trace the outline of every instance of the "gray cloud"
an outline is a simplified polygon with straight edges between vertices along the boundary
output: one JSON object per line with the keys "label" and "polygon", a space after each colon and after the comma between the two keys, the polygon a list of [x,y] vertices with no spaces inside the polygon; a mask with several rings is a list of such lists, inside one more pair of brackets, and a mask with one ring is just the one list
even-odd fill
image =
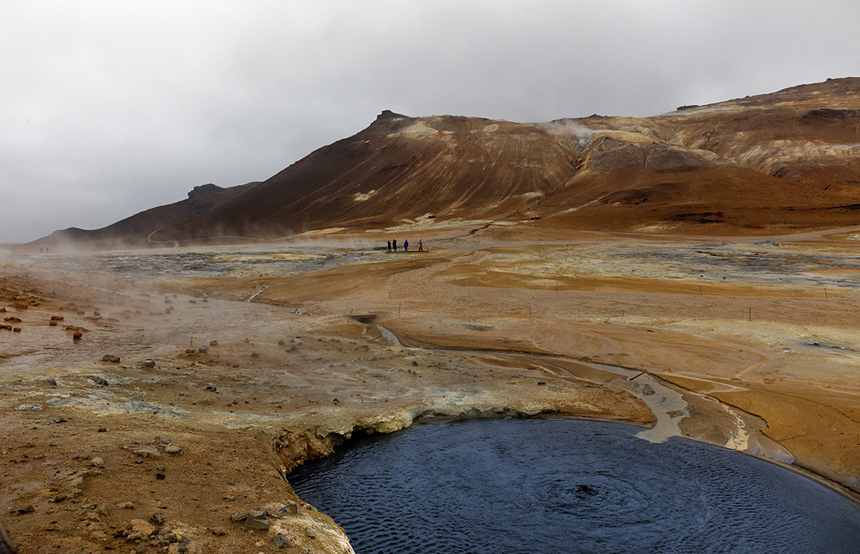
{"label": "gray cloud", "polygon": [[392,1],[118,2],[7,2],[0,9],[0,195],[0,241],[29,241],[69,225],[94,229],[153,206],[180,200],[195,185],[212,182],[224,187],[267,178],[318,147],[359,131],[384,108],[413,115],[448,113],[527,121],[600,114],[646,116],[666,112],[682,104],[703,104],[856,73],[860,43],[852,37],[860,17],[860,6],[851,2],[758,1],[691,2],[625,1],[587,2]]}

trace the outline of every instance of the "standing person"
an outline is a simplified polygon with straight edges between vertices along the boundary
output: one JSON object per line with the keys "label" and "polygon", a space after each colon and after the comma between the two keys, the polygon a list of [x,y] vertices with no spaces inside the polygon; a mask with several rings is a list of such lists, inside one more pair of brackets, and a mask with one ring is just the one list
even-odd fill
{"label": "standing person", "polygon": [[392,247],[390,239],[388,242],[387,240],[387,252],[389,252],[389,254],[392,250]]}
{"label": "standing person", "polygon": [[398,251],[397,250],[397,248],[396,239],[394,240],[392,240],[392,247],[394,252]]}
{"label": "standing person", "polygon": [[420,239],[419,240],[418,246],[419,245],[418,251],[422,251],[423,253],[423,241],[424,240]]}
{"label": "standing person", "polygon": [[408,251],[408,247],[409,243],[408,244],[408,239],[406,239],[403,244],[404,248],[404,252]]}

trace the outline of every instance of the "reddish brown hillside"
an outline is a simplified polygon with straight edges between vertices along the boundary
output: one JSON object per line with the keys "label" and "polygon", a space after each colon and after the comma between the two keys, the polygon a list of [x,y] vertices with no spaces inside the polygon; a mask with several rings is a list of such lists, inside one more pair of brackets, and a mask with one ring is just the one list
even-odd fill
{"label": "reddish brown hillside", "polygon": [[384,111],[371,126],[360,133],[318,150],[239,197],[196,218],[157,233],[153,238],[159,240],[179,240],[217,236],[271,237],[287,235],[325,227],[380,228],[421,220],[482,220],[499,218],[526,207],[562,188],[573,175],[571,163],[574,156],[561,146],[550,133],[537,126],[475,118],[448,116],[413,118]]}
{"label": "reddish brown hillside", "polygon": [[542,225],[582,228],[660,232],[748,234],[765,231],[776,232],[860,224],[860,80],[852,78],[790,88],[776,93],[705,106],[687,107],[661,117],[647,118],[592,117],[557,121],[545,126],[577,155],[577,174],[563,193],[536,207],[532,213],[548,219]]}
{"label": "reddish brown hillside", "polygon": [[553,227],[700,234],[758,234],[860,224],[860,79],[849,77],[706,106],[689,106],[652,118],[590,116],[536,125],[456,116],[409,117],[385,111],[364,131],[318,150],[261,183],[211,203],[196,212],[162,216],[159,207],[94,233],[156,241],[245,240],[283,237],[307,231],[385,229],[407,226],[430,229],[444,222],[463,224],[503,220]]}

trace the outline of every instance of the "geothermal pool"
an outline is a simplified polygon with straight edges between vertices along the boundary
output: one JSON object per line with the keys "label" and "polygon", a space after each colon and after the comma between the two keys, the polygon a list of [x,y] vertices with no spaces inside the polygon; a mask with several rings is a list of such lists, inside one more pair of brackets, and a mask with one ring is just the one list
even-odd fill
{"label": "geothermal pool", "polygon": [[800,474],[740,453],[677,438],[658,445],[635,437],[640,428],[627,425],[564,419],[477,420],[417,426],[395,434],[357,439],[336,455],[307,465],[288,477],[298,495],[335,519],[345,529],[357,554],[406,553],[655,553],[856,553],[860,539],[860,506]]}

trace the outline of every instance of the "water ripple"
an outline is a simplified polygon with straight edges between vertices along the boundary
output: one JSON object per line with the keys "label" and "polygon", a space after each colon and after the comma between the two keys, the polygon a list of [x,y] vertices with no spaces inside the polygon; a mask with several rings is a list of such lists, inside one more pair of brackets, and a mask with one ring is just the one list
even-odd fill
{"label": "water ripple", "polygon": [[335,456],[307,466],[289,477],[298,495],[332,516],[346,529],[357,554],[392,553],[506,553],[553,554],[622,552],[682,554],[689,553],[856,553],[860,537],[860,509],[845,498],[800,475],[740,453],[680,439],[654,444],[634,438],[637,428],[623,425],[569,420],[497,420],[421,426],[393,435],[360,440]]}

